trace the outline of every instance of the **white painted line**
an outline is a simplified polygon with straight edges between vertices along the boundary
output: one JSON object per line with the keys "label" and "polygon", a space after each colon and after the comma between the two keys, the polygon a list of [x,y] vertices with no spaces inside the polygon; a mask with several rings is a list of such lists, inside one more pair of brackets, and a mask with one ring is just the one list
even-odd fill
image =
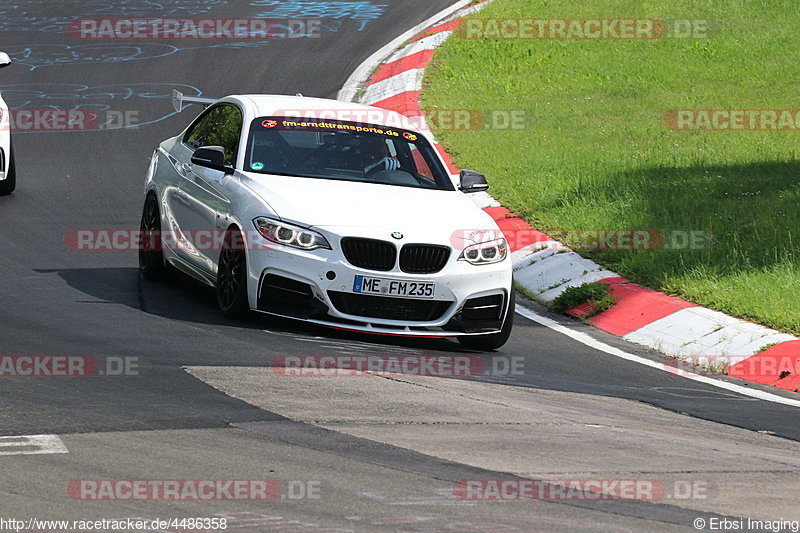
{"label": "white painted line", "polygon": [[27,436],[12,436],[0,437],[0,456],[9,455],[61,454],[65,454],[69,452],[66,446],[58,436],[54,435],[29,435]]}
{"label": "white painted line", "polygon": [[399,36],[366,59],[350,76],[338,94],[338,100],[348,102],[353,101],[360,88],[368,79],[373,70],[377,66],[405,42],[431,26],[470,4],[472,0],[461,0]]}
{"label": "white painted line", "polygon": [[780,396],[764,391],[752,389],[739,385],[684,371],[678,373],[669,371],[665,364],[632,354],[606,344],[582,332],[575,331],[549,318],[543,316],[517,303],[516,308],[517,313],[531,320],[569,337],[590,347],[616,357],[666,372],[678,376],[750,397],[775,403],[796,407],[800,407],[800,401]]}

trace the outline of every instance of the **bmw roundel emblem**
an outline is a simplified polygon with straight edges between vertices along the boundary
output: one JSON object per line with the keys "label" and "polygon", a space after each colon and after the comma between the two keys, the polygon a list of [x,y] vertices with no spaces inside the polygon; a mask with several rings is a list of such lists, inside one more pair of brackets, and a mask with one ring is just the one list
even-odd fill
{"label": "bmw roundel emblem", "polygon": [[399,240],[404,238],[403,234],[399,232],[393,232],[391,235],[393,238]]}

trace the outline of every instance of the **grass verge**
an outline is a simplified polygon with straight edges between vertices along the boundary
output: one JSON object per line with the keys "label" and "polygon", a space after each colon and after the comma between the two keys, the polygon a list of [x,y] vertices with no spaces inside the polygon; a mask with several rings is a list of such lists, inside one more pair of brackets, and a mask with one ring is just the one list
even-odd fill
{"label": "grass verge", "polygon": [[588,304],[591,310],[581,318],[587,319],[612,307],[615,301],[614,297],[610,295],[610,290],[609,285],[602,283],[587,283],[582,285],[568,288],[551,303],[550,308],[556,312],[563,313],[582,304]]}
{"label": "grass verge", "polygon": [[797,154],[800,131],[674,131],[665,126],[665,113],[677,109],[797,109],[799,40],[794,37],[794,22],[800,14],[800,4],[778,0],[717,2],[689,0],[599,0],[583,4],[564,0],[497,0],[475,18],[647,18],[708,20],[712,29],[706,38],[635,41],[607,40],[471,40],[454,37],[440,48],[426,74],[423,106],[425,110],[523,110],[534,120],[525,130],[434,131],[460,167],[483,171],[489,176],[493,195],[539,229],[556,233],[572,230],[657,230],[668,236],[695,231],[704,237],[697,249],[585,252],[586,256],[640,283],[727,313],[800,335],[800,167]]}

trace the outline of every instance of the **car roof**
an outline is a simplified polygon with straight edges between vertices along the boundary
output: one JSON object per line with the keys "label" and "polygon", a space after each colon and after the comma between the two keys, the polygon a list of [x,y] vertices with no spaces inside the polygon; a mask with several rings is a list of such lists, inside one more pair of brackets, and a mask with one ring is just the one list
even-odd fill
{"label": "car roof", "polygon": [[298,96],[252,94],[236,95],[225,98],[249,102],[251,108],[255,110],[255,116],[301,116],[305,118],[314,118],[335,119],[354,122],[363,122],[387,127],[414,130],[419,130],[418,125],[404,116],[396,112],[371,106],[329,99]]}

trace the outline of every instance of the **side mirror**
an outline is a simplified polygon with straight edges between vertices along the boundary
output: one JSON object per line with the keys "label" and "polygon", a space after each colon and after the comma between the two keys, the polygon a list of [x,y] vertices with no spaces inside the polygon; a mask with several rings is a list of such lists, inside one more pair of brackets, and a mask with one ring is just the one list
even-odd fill
{"label": "side mirror", "polygon": [[229,173],[233,172],[233,168],[225,165],[225,155],[224,148],[220,146],[206,146],[196,149],[191,158],[191,163],[195,165]]}
{"label": "side mirror", "polygon": [[11,60],[7,53],[4,52],[0,52],[0,68],[5,67],[11,64]]}
{"label": "side mirror", "polygon": [[482,192],[488,190],[489,186],[485,176],[482,174],[475,171],[467,170],[461,170],[460,175],[460,185],[459,189],[463,192],[467,193]]}

